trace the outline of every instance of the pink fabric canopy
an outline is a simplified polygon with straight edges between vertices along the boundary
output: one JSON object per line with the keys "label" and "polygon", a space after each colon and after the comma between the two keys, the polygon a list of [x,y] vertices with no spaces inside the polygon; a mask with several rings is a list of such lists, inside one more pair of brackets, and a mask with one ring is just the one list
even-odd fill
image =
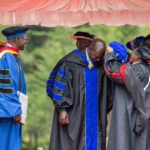
{"label": "pink fabric canopy", "polygon": [[76,26],[88,23],[91,25],[99,24],[114,25],[119,25],[128,24],[135,25],[150,24],[150,0],[0,0],[0,24],[18,24],[35,25],[40,24],[44,26],[49,26],[51,27],[59,25],[68,26]]}

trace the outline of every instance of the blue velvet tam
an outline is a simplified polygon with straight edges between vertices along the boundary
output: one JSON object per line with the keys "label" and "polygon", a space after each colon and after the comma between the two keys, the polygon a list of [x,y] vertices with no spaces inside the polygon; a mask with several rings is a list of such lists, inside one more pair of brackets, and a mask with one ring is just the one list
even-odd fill
{"label": "blue velvet tam", "polygon": [[1,32],[7,39],[8,40],[14,39],[25,35],[26,33],[30,28],[25,26],[11,26],[13,27],[9,27],[1,31]]}
{"label": "blue velvet tam", "polygon": [[143,42],[145,38],[144,36],[140,36],[138,37],[137,37],[131,41],[127,42],[126,47],[131,50],[133,50],[140,47]]}
{"label": "blue velvet tam", "polygon": [[108,45],[113,48],[113,51],[115,55],[118,55],[118,62],[122,64],[129,62],[128,61],[128,54],[129,54],[125,46],[122,44],[116,41],[112,42]]}

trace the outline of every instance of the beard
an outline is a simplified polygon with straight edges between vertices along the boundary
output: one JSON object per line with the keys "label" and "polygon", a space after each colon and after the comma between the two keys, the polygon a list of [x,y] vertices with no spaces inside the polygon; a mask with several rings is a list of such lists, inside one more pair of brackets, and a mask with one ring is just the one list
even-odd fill
{"label": "beard", "polygon": [[22,51],[24,50],[27,43],[26,43],[22,45],[20,45],[19,50],[23,50]]}

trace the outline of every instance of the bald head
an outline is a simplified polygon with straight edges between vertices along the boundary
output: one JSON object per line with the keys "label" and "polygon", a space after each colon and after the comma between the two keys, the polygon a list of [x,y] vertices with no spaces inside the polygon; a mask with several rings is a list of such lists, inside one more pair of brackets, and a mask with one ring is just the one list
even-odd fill
{"label": "bald head", "polygon": [[91,42],[90,46],[91,50],[96,51],[105,51],[106,50],[106,46],[105,42],[101,39],[95,39]]}
{"label": "bald head", "polygon": [[94,39],[91,43],[89,47],[89,51],[88,51],[90,59],[91,59],[91,61],[95,62],[96,61],[100,61],[102,58],[103,60],[103,58],[105,54],[106,49],[106,45],[104,41],[101,39]]}

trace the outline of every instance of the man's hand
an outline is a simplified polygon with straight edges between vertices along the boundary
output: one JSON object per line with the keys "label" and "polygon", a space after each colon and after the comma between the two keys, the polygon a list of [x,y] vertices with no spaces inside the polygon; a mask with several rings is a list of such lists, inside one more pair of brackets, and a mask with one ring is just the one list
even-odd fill
{"label": "man's hand", "polygon": [[113,52],[113,48],[109,46],[106,48],[107,53]]}
{"label": "man's hand", "polygon": [[68,113],[65,111],[63,111],[59,113],[59,120],[60,124],[65,125],[65,124],[69,124]]}
{"label": "man's hand", "polygon": [[20,123],[21,119],[21,114],[20,114],[16,116],[15,115],[14,120],[15,122]]}

